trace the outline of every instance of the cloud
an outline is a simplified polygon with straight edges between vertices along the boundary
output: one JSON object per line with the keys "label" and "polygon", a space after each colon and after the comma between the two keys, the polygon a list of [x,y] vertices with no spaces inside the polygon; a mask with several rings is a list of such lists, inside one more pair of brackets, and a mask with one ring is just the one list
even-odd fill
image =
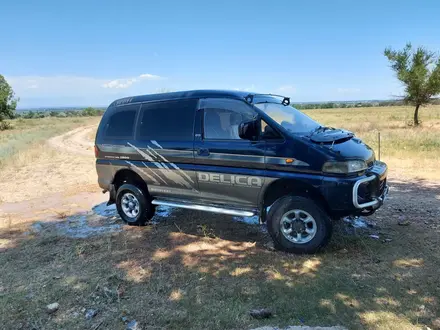
{"label": "cloud", "polygon": [[337,88],[337,92],[341,94],[355,94],[360,92],[360,89],[358,88]]}
{"label": "cloud", "polygon": [[138,94],[144,94],[153,91],[160,86],[159,83],[164,79],[152,74],[145,73],[133,78],[118,79],[111,80],[109,79],[85,76],[6,76],[5,78],[12,87],[17,97],[20,97],[19,108],[47,106],[62,106],[93,105],[106,105],[118,98]]}
{"label": "cloud", "polygon": [[279,86],[278,91],[285,93],[296,93],[296,87],[292,85],[285,85],[280,87]]}
{"label": "cloud", "polygon": [[135,83],[140,82],[146,80],[154,80],[161,79],[161,77],[156,75],[145,73],[146,74],[142,74],[137,77],[128,78],[124,78],[112,80],[102,84],[102,87],[107,88],[124,89],[129,87]]}
{"label": "cloud", "polygon": [[242,88],[234,88],[234,90],[239,91],[247,91],[245,92],[253,91],[255,90],[255,86],[253,83],[250,87]]}

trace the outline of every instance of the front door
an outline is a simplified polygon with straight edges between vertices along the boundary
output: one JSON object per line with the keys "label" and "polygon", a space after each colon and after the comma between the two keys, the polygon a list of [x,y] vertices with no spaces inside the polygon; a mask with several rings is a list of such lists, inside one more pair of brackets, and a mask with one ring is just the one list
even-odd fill
{"label": "front door", "polygon": [[200,99],[198,114],[196,118],[196,138],[194,146],[198,184],[202,199],[206,202],[242,207],[256,207],[259,194],[264,183],[264,172],[265,166],[264,161],[265,143],[261,141],[242,140],[238,135],[238,126],[242,121],[254,118],[257,114],[253,108],[243,101],[232,99],[218,98]]}

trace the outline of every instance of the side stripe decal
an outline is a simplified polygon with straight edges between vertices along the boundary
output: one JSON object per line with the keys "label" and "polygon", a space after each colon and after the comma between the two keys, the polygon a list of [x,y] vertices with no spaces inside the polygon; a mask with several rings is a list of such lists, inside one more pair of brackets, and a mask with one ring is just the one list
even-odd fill
{"label": "side stripe decal", "polygon": [[[145,172],[146,171],[140,171],[144,174],[149,178],[156,184],[160,185],[156,178],[158,178],[167,186],[166,179],[168,179],[179,185],[183,186],[194,191],[198,191],[194,187],[194,181],[183,171],[175,164],[169,161],[163,156],[158,153],[154,149],[147,145],[146,153],[137,147],[127,141],[128,145],[134,149],[147,161],[154,164],[157,168],[156,172],[149,168],[147,164],[143,161],[143,165],[147,167],[154,174],[155,178]],[[130,162],[126,161],[129,165],[139,170],[140,170],[137,166]],[[155,140],[150,142],[162,149],[163,149]],[[169,168],[168,166],[172,167],[173,169]]]}

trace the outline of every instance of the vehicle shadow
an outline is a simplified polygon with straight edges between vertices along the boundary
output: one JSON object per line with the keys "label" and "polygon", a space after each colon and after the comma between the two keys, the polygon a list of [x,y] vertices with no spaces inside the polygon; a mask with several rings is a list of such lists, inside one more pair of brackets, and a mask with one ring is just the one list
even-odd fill
{"label": "vehicle shadow", "polygon": [[[423,325],[438,329],[440,287],[438,241],[439,186],[429,186],[418,182],[393,184],[391,199],[374,217],[381,231],[389,231],[393,241],[387,243],[361,235],[348,238],[341,234],[342,240],[332,244],[328,249],[314,256],[298,256],[270,250],[263,246],[267,235],[255,227],[228,217],[183,210],[160,209],[151,226],[142,227],[121,226],[120,230],[111,231],[80,238],[64,235],[48,226],[36,231],[29,228],[9,228],[0,230],[0,241],[3,245],[0,262],[3,266],[0,275],[0,320],[5,328],[16,328],[19,321],[23,328],[59,328],[80,329],[98,326],[108,329],[124,329],[122,317],[139,322],[144,328],[199,329],[251,328],[270,324],[278,326],[295,325],[343,325],[349,328],[414,329]],[[102,216],[99,206],[87,221],[89,227],[121,224],[110,212]],[[269,308],[275,316],[267,320],[258,320],[249,316],[249,310],[255,308]],[[44,305],[57,301],[61,306],[55,314],[47,314]],[[98,309],[98,315],[90,321],[85,318],[83,309]],[[396,215],[410,218],[410,226],[400,226]],[[428,224],[418,221],[420,214],[428,220]],[[255,231],[250,237],[246,230]]]}

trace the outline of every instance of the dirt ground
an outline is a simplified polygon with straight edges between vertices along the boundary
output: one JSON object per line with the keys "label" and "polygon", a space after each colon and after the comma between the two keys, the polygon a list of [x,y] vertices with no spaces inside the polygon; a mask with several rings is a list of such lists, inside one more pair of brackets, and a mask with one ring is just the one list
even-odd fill
{"label": "dirt ground", "polygon": [[[255,220],[160,207],[151,226],[141,228],[124,226],[113,207],[105,207],[107,197],[97,188],[91,137],[95,127],[91,126],[74,130],[48,141],[45,155],[33,163],[8,173],[9,180],[2,187],[0,194],[0,322],[5,329],[123,329],[134,320],[141,329],[178,329],[182,328],[209,329],[247,329],[268,326],[344,326],[350,329],[440,329],[440,272],[440,183],[394,176],[390,170],[390,197],[384,207],[366,221],[356,223],[337,222],[332,242],[325,251],[314,256],[297,256],[274,251],[264,228],[248,224]],[[272,318],[261,320],[251,318],[248,311],[254,308],[268,308],[274,313]],[[59,302],[58,311],[48,313],[46,305]],[[90,319],[86,315],[91,309],[97,312]]]}
{"label": "dirt ground", "polygon": [[0,202],[9,203],[31,200],[43,207],[46,198],[56,194],[70,195],[82,192],[99,192],[95,167],[92,134],[96,129],[96,125],[78,128],[59,136],[49,139],[47,143],[39,148],[38,153],[23,166],[18,167],[6,167],[0,174],[1,185],[0,194]]}

